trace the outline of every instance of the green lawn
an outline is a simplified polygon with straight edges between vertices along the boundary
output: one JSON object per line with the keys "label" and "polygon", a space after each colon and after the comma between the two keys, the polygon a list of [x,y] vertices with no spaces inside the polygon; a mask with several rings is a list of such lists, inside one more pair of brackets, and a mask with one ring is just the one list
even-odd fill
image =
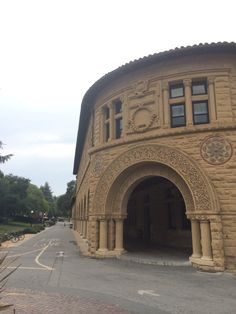
{"label": "green lawn", "polygon": [[0,233],[17,232],[30,227],[30,223],[26,223],[14,221],[10,221],[7,223],[0,223]]}

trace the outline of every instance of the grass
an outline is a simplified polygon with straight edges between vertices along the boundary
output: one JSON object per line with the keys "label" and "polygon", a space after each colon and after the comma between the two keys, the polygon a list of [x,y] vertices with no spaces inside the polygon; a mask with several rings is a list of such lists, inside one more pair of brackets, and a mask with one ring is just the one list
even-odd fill
{"label": "grass", "polygon": [[18,222],[16,221],[10,221],[7,223],[0,223],[0,233],[4,233],[15,232],[21,231],[31,226],[30,225],[29,223]]}
{"label": "grass", "polygon": [[[6,223],[0,223],[0,233],[4,233],[17,232],[22,231],[26,229],[31,229],[31,225],[32,224],[28,223],[13,221],[10,220]],[[33,228],[36,229],[34,228],[38,229],[41,224],[33,224]]]}

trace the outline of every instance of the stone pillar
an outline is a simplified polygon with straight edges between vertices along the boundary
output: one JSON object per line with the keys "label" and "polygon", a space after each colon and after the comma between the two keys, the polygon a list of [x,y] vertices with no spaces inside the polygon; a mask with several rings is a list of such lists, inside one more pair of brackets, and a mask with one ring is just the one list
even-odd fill
{"label": "stone pillar", "polygon": [[169,101],[169,87],[167,82],[163,82],[162,86],[163,90],[163,98],[164,114],[164,128],[168,128],[170,123],[169,124],[170,118]]}
{"label": "stone pillar", "polygon": [[185,98],[186,122],[187,126],[190,125],[190,126],[193,125],[193,117],[192,106],[191,93],[192,95],[191,88],[191,79],[186,79],[182,82],[184,82],[185,94]]}
{"label": "stone pillar", "polygon": [[124,251],[123,244],[123,220],[121,219],[116,219],[115,222],[115,250],[119,252],[120,252]]}
{"label": "stone pillar", "polygon": [[110,136],[109,140],[110,140],[114,139],[115,135],[115,126],[114,111],[114,107],[112,102],[110,105],[109,103],[110,115]]}
{"label": "stone pillar", "polygon": [[86,240],[87,238],[87,220],[85,217],[84,224],[84,236]]}
{"label": "stone pillar", "polygon": [[209,98],[209,102],[208,102],[210,117],[210,122],[214,122],[218,119],[217,118],[216,108],[215,97],[214,79],[216,79],[213,77],[209,77],[208,80]]}
{"label": "stone pillar", "polygon": [[82,219],[82,226],[81,230],[82,238],[84,238],[84,219]]}
{"label": "stone pillar", "polygon": [[99,144],[105,143],[104,142],[104,123],[105,121],[104,116],[104,112],[103,108],[100,108],[98,112],[98,115],[100,127],[99,130],[100,130],[99,134],[100,132],[99,137]]}
{"label": "stone pillar", "polygon": [[201,238],[202,252],[202,256],[201,258],[205,260],[212,260],[212,255],[211,240],[210,223],[209,221],[205,220],[204,220],[200,222]]}
{"label": "stone pillar", "polygon": [[100,220],[100,224],[99,237],[99,249],[98,251],[102,252],[106,252],[107,250],[107,220],[103,219],[105,220]]}
{"label": "stone pillar", "polygon": [[192,257],[195,258],[200,258],[202,256],[201,249],[201,237],[200,228],[200,224],[198,220],[192,219],[191,221],[192,239],[192,246],[193,252]]}
{"label": "stone pillar", "polygon": [[115,227],[114,220],[112,219],[110,219],[108,225],[108,249],[110,250],[114,250],[114,245],[115,235],[114,237]]}

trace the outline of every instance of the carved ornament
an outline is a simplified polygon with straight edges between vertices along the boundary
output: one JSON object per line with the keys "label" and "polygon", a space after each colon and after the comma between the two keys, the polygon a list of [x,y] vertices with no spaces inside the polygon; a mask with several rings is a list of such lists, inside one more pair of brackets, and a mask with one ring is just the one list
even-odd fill
{"label": "carved ornament", "polygon": [[155,114],[149,109],[148,109],[142,105],[139,105],[137,109],[133,112],[131,119],[128,122],[128,128],[131,129],[135,132],[139,133],[147,131],[154,123],[154,122],[158,121],[159,117]]}
{"label": "carved ornament", "polygon": [[194,211],[206,212],[207,211],[218,211],[218,206],[216,202],[216,197],[207,179],[197,165],[187,156],[178,150],[176,149],[165,146],[153,144],[154,145],[148,144],[132,148],[119,156],[107,167],[98,183],[95,193],[93,207],[96,212],[106,211],[105,206],[108,194],[115,180],[123,173],[132,166],[147,162],[154,162],[163,164],[171,168],[184,180],[190,191],[194,202]]}
{"label": "carved ornament", "polygon": [[204,160],[210,164],[215,165],[220,165],[226,163],[231,158],[233,151],[232,147],[228,140],[220,136],[216,135],[209,137],[205,139],[201,146],[201,155]]}
{"label": "carved ornament", "polygon": [[101,155],[96,155],[95,154],[94,159],[92,163],[92,172],[93,176],[97,178],[100,177],[104,169],[104,165],[103,158]]}

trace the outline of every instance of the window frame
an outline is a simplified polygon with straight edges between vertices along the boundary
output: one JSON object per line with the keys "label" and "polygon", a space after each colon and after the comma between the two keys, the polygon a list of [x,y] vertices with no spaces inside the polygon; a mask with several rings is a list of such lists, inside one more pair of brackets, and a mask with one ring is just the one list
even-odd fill
{"label": "window frame", "polygon": [[[171,104],[170,107],[170,112],[171,124],[171,128],[181,127],[185,127],[186,125],[186,108],[185,103],[176,103],[178,104],[174,103],[176,104]],[[173,112],[172,108],[174,107],[178,107],[176,106],[183,106],[184,108],[184,115],[182,116],[178,116],[180,117],[184,117],[184,124],[174,125],[173,122],[173,118],[177,118],[172,116]]]}
{"label": "window frame", "polygon": [[[208,93],[208,87],[206,79],[200,79],[198,80],[193,80],[191,86],[191,94],[193,97],[196,96],[203,95],[207,95]],[[197,86],[199,86],[204,85],[205,89],[205,93],[193,93],[193,89],[194,85]]]}
{"label": "window frame", "polygon": [[[169,97],[170,99],[174,99],[178,98],[185,97],[185,90],[183,82],[178,82],[180,83],[171,83],[169,86]],[[174,87],[177,88],[179,87],[177,86],[182,87],[183,90],[183,94],[179,96],[173,96],[171,95],[171,91]]]}
{"label": "window frame", "polygon": [[[196,101],[192,101],[192,107],[193,123],[195,125],[208,124],[210,123],[209,114],[209,107],[208,100],[200,100]],[[199,103],[206,103],[206,106],[207,112],[203,114],[195,114],[194,111],[194,105]],[[198,116],[207,116],[207,122],[195,122],[195,117]]]}

